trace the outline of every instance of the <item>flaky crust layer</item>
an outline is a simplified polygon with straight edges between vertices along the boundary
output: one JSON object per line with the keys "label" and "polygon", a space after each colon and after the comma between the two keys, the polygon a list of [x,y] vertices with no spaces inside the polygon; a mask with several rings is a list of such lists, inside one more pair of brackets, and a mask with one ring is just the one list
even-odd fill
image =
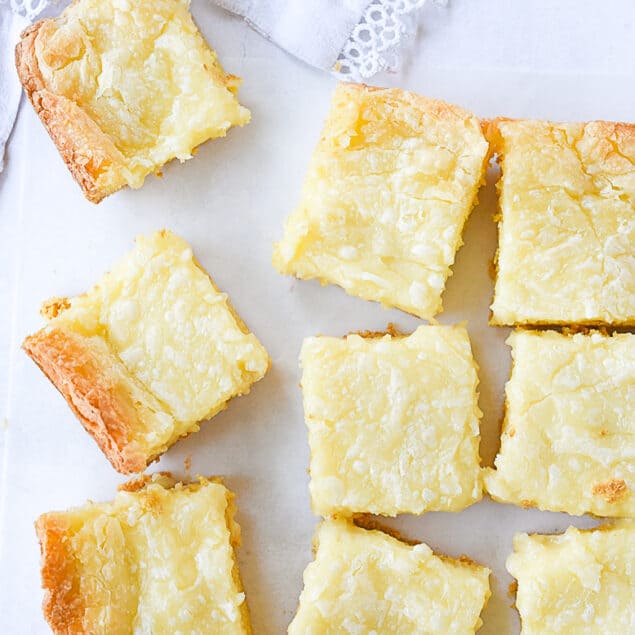
{"label": "flaky crust layer", "polygon": [[47,20],[41,20],[24,30],[15,50],[15,59],[17,72],[26,94],[74,178],[81,188],[86,198],[93,203],[98,203],[104,198],[125,185],[125,181],[115,182],[106,187],[98,182],[99,175],[107,171],[112,172],[113,167],[123,164],[119,152],[112,142],[83,110],[66,98],[52,93],[46,89],[37,58],[35,44],[39,31],[47,24]]}
{"label": "flaky crust layer", "polygon": [[115,469],[123,474],[143,471],[147,465],[145,456],[130,444],[128,431],[138,419],[135,407],[125,390],[121,389],[102,372],[100,365],[90,350],[77,338],[59,329],[44,329],[24,340],[23,349],[36,363],[65,398],[71,408],[84,427],[95,440]]}
{"label": "flaky crust layer", "polygon": [[43,515],[35,523],[36,533],[39,541],[42,560],[41,565],[42,586],[44,590],[42,609],[46,620],[56,635],[84,634],[83,624],[84,606],[79,590],[78,572],[73,563],[73,559],[67,543],[68,524],[58,517]]}
{"label": "flaky crust layer", "polygon": [[[35,523],[36,534],[40,544],[41,558],[41,575],[44,594],[42,606],[44,617],[55,635],[82,635],[106,632],[103,625],[86,616],[95,606],[95,600],[82,591],[82,578],[89,575],[78,558],[78,552],[72,541],[76,528],[70,518],[72,514],[51,512],[42,514]],[[155,490],[147,490],[148,486],[160,485],[164,490],[196,490],[212,483],[222,485],[225,493],[225,524],[232,553],[233,564],[230,573],[237,592],[244,593],[235,551],[241,542],[241,530],[235,519],[236,512],[235,495],[225,487],[221,477],[198,477],[198,482],[179,482],[168,472],[159,472],[150,475],[145,474],[120,485],[117,491],[144,495],[144,505],[159,521],[163,511],[162,499],[156,495]],[[247,635],[252,634],[248,606],[245,599],[239,607],[241,617],[240,626]],[[117,511],[108,510],[109,504],[105,503],[102,516],[117,515]],[[110,606],[116,610],[116,602]],[[70,510],[77,513],[83,509]],[[124,632],[118,627],[117,633]]]}

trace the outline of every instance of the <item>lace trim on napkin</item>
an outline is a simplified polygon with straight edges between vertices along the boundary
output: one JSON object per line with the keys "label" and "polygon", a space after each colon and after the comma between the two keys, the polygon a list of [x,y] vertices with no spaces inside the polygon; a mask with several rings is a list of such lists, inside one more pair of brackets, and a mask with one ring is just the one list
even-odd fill
{"label": "lace trim on napkin", "polygon": [[70,0],[0,0],[0,6],[8,4],[12,12],[25,18],[30,22],[34,22],[40,18],[46,17],[53,12],[58,13],[68,4]]}
{"label": "lace trim on napkin", "polygon": [[34,21],[41,12],[50,5],[50,0],[0,0],[0,5],[7,3],[13,12],[26,18],[30,21]]}
{"label": "lace trim on napkin", "polygon": [[[343,80],[361,82],[382,71],[396,72],[400,66],[400,49],[405,42],[412,39],[416,32],[415,12],[425,4],[427,0],[372,0],[341,52],[333,68],[334,74]],[[438,4],[446,4],[447,0],[433,0]]]}

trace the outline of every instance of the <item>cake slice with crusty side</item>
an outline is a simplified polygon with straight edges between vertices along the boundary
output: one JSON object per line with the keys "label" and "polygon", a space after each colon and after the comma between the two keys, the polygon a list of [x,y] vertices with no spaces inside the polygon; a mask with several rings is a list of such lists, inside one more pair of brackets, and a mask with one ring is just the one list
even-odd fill
{"label": "cake slice with crusty side", "polygon": [[248,611],[234,552],[240,541],[240,528],[235,520],[234,496],[222,483],[200,478],[198,483],[182,484],[163,474],[154,474],[123,485],[111,503],[90,503],[79,508],[42,514],[35,523],[42,554],[41,572],[44,591],[43,609],[45,617],[55,635],[123,635],[131,633],[150,633],[165,635],[177,633],[217,633],[227,635],[246,635],[251,633]]}
{"label": "cake slice with crusty side", "polygon": [[148,174],[159,172],[163,165],[175,158],[183,161],[190,158],[197,146],[209,139],[224,136],[231,126],[247,124],[251,113],[239,104],[236,95],[240,80],[226,73],[194,23],[189,10],[189,0],[126,0],[75,0],[59,17],[41,20],[24,31],[16,49],[16,63],[19,76],[28,97],[75,179],[89,200],[96,203],[124,186],[139,188]]}
{"label": "cake slice with crusty side", "polygon": [[199,422],[210,418],[224,408],[232,397],[249,392],[251,385],[263,377],[269,366],[268,353],[231,307],[227,295],[218,290],[212,280],[194,259],[191,248],[177,236],[166,230],[137,238],[135,249],[125,256],[87,293],[71,299],[58,299],[47,305],[49,322],[42,330],[26,338],[23,347],[65,397],[69,405],[116,469],[124,473],[141,471],[181,437],[199,429]]}

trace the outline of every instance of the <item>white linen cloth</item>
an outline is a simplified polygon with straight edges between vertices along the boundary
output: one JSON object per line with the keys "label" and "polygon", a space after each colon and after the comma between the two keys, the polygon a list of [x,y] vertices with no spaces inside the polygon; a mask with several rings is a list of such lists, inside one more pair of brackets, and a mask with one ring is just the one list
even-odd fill
{"label": "white linen cloth", "polygon": [[[414,14],[427,0],[211,0],[218,5],[242,17],[259,33],[296,57],[315,67],[332,72],[349,81],[363,81],[383,70],[397,70],[399,63],[399,48],[403,41],[414,34]],[[31,20],[60,11],[66,0],[0,0],[0,171],[2,171],[5,145],[13,127],[20,101],[21,89],[15,72],[13,50],[20,32]]]}
{"label": "white linen cloth", "polygon": [[[362,81],[383,70],[396,70],[399,64],[399,48],[403,41],[414,34],[414,14],[427,0],[212,0],[218,5],[243,17],[253,28],[288,52],[314,67],[334,72],[343,78],[354,81]],[[440,4],[445,4],[445,0],[434,0]]]}
{"label": "white linen cloth", "polygon": [[28,23],[26,18],[6,10],[4,6],[0,5],[0,173],[4,168],[4,148],[14,124],[21,98],[21,87],[15,70],[14,59],[14,47],[21,31]]}
{"label": "white linen cloth", "polygon": [[233,13],[240,15],[257,31],[308,64],[320,68],[328,69],[333,66],[349,37],[360,20],[370,0],[305,0],[300,2],[292,0],[212,0],[218,5]]}

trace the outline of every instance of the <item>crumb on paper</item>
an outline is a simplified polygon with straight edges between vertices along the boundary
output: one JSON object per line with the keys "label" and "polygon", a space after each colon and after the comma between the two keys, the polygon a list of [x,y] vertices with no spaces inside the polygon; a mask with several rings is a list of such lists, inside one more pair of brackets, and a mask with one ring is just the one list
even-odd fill
{"label": "crumb on paper", "polygon": [[4,417],[1,422],[2,428],[3,430],[7,430],[9,427],[9,422],[7,417]]}
{"label": "crumb on paper", "polygon": [[66,310],[70,307],[70,302],[68,298],[64,297],[54,297],[43,302],[39,312],[45,319],[50,320],[58,316],[62,312]]}
{"label": "crumb on paper", "polygon": [[192,457],[192,455],[187,455],[184,461],[184,469],[187,476],[189,478],[191,473]]}

